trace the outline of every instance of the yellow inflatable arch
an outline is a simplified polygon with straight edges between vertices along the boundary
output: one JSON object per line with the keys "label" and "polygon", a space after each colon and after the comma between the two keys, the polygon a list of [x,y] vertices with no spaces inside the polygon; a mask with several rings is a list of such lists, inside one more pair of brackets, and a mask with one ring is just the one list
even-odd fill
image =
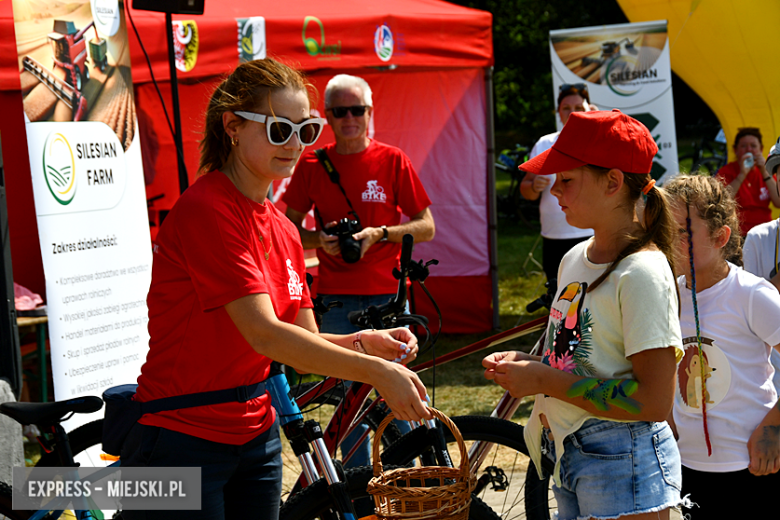
{"label": "yellow inflatable arch", "polygon": [[734,160],[731,145],[738,128],[746,126],[758,127],[762,131],[765,156],[780,134],[780,0],[617,0],[630,22],[667,20],[673,71],[689,85],[709,106],[720,121],[729,144],[730,160]]}

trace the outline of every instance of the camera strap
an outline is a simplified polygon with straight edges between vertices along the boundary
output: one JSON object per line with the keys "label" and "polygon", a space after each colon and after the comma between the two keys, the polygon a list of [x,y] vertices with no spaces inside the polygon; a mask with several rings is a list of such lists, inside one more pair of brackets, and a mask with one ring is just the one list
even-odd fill
{"label": "camera strap", "polygon": [[[314,151],[316,156],[322,165],[332,182],[337,185],[344,196],[350,208],[350,213],[354,216],[354,220],[360,223],[360,220],[345,191],[340,182],[340,176],[334,165],[333,165],[324,149],[321,148]],[[315,205],[315,214],[320,224],[321,229],[325,229],[325,225],[321,216]]]}

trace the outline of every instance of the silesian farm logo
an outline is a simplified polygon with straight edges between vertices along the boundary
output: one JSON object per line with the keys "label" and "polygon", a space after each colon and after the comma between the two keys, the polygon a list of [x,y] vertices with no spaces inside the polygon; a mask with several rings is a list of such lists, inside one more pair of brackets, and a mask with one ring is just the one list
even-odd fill
{"label": "silesian farm logo", "polygon": [[75,162],[72,148],[66,138],[61,134],[56,132],[49,135],[43,148],[43,174],[49,190],[57,202],[63,205],[67,205],[73,200],[76,190]]}

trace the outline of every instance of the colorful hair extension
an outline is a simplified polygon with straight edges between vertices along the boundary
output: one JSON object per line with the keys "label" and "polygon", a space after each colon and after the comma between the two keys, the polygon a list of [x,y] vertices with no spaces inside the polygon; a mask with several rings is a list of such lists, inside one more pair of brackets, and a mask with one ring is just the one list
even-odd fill
{"label": "colorful hair extension", "polygon": [[692,230],[690,214],[690,205],[687,205],[686,230],[688,234],[688,243],[691,278],[691,284],[692,300],[694,312],[699,361],[701,371],[702,391],[700,398],[702,408],[704,433],[708,456],[712,456],[712,448],[708,428],[706,402],[706,373],[698,310],[696,291],[696,283],[692,237]]}

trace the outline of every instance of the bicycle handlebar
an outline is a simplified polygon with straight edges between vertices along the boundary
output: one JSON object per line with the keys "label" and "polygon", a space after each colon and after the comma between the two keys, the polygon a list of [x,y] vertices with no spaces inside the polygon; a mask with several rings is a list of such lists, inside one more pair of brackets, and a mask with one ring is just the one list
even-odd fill
{"label": "bicycle handlebar", "polygon": [[395,296],[386,303],[378,306],[371,306],[364,310],[349,312],[348,318],[352,324],[358,327],[380,329],[386,328],[386,323],[405,312],[407,293],[406,283],[409,273],[414,240],[412,234],[404,234],[402,242],[402,249],[400,259],[400,269],[394,269],[393,274],[399,281],[398,288]]}

